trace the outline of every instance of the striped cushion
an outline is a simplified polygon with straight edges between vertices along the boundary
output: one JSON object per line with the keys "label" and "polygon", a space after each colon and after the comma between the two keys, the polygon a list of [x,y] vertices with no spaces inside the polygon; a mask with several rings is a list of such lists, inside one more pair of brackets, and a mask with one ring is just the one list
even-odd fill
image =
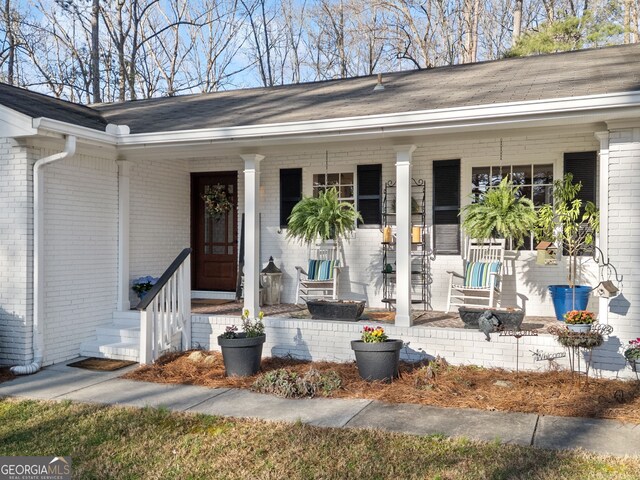
{"label": "striped cushion", "polygon": [[334,268],[337,266],[338,262],[334,260],[309,260],[308,275],[308,280],[316,280],[323,281],[332,280],[334,275]]}
{"label": "striped cushion", "polygon": [[495,261],[493,262],[470,262],[466,264],[463,286],[473,288],[486,288],[490,286],[490,273],[498,273],[501,265],[500,262]]}

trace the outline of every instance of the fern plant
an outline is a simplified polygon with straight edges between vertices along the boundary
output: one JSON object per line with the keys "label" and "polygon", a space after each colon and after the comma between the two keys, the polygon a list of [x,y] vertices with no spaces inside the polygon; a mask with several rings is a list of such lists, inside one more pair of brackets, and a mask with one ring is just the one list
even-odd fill
{"label": "fern plant", "polygon": [[524,237],[534,230],[537,220],[537,216],[532,200],[518,196],[519,187],[514,185],[505,177],[497,187],[489,189],[483,196],[480,202],[468,205],[462,209],[461,213],[463,217],[462,228],[469,237],[480,241],[499,237],[514,240],[517,249],[524,243]]}
{"label": "fern plant", "polygon": [[305,197],[294,206],[288,220],[287,238],[298,240],[302,243],[311,243],[320,238],[321,241],[332,240],[338,240],[356,229],[356,220],[362,220],[361,216],[351,203],[340,201],[337,188],[332,188],[320,193],[318,197]]}

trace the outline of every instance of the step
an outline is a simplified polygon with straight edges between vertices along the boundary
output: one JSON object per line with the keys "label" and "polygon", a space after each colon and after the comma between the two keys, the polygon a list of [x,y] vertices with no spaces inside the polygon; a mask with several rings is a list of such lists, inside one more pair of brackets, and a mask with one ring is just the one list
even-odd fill
{"label": "step", "polygon": [[126,311],[124,312],[120,311],[116,311],[111,315],[114,321],[114,325],[124,327],[135,327],[140,325],[140,311]]}
{"label": "step", "polygon": [[235,300],[236,292],[222,291],[202,291],[192,290],[191,295],[191,299],[212,299],[231,300]]}
{"label": "step", "polygon": [[91,357],[115,359],[122,360],[139,361],[139,342],[117,342],[104,344],[100,339],[95,341],[85,342],[81,345],[80,351],[80,355]]}
{"label": "step", "polygon": [[99,327],[96,330],[97,338],[102,341],[106,339],[112,339],[114,340],[104,343],[113,343],[117,341],[132,342],[139,341],[140,335],[140,326],[130,326],[113,325],[109,326]]}

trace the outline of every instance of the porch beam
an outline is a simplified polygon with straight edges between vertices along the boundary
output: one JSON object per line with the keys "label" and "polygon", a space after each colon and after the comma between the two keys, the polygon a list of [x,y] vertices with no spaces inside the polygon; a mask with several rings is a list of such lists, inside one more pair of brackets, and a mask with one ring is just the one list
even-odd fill
{"label": "porch beam", "polygon": [[412,166],[412,153],[416,150],[416,145],[399,145],[394,147],[396,154],[396,262],[396,312],[395,325],[406,327],[412,325],[411,306],[411,192]]}
{"label": "porch beam", "polygon": [[129,277],[130,209],[130,162],[125,160],[118,160],[118,235],[118,284],[117,307],[117,311],[128,311],[130,308],[129,293]]}
{"label": "porch beam", "polygon": [[244,162],[244,196],[245,230],[244,273],[244,309],[249,311],[251,317],[257,316],[260,308],[259,303],[259,283],[260,261],[259,254],[260,240],[259,217],[259,207],[258,203],[260,183],[260,164],[265,156],[257,154],[240,154]]}
{"label": "porch beam", "polygon": [[[597,245],[601,249],[605,259],[609,259],[608,244],[608,203],[609,193],[608,189],[609,167],[609,131],[602,131],[600,132],[595,132],[595,137],[600,141],[599,158],[598,199],[598,204],[600,215],[600,228]],[[600,297],[598,306],[599,314],[599,322],[603,324],[608,324],[609,299],[604,297]]]}

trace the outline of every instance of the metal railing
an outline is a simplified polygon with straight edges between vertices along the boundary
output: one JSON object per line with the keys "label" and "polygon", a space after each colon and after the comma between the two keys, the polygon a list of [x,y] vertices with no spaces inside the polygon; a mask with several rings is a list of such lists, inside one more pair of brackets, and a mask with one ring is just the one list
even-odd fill
{"label": "metal railing", "polygon": [[192,249],[185,247],[162,275],[158,281],[139,303],[136,308],[140,313],[141,330],[140,335],[140,364],[146,364],[152,363],[164,353],[175,348],[187,349],[191,347],[191,268],[190,257]]}

